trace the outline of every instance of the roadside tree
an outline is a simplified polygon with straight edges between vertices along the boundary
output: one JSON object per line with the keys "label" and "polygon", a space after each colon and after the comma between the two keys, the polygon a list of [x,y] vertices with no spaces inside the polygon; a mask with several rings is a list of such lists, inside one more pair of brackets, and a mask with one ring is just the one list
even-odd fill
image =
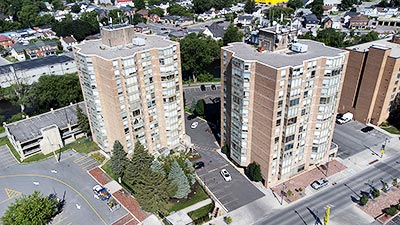
{"label": "roadside tree", "polygon": [[122,178],[124,174],[125,169],[127,164],[128,159],[127,161],[126,153],[123,148],[122,144],[117,140],[114,143],[111,157],[110,162],[110,167],[114,175],[115,174],[117,176]]}

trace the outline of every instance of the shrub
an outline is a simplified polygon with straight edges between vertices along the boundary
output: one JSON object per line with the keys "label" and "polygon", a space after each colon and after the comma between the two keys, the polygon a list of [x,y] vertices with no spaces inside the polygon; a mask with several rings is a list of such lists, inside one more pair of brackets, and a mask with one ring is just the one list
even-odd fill
{"label": "shrub", "polygon": [[289,197],[293,195],[292,191],[290,190],[287,191],[287,196],[289,196]]}
{"label": "shrub", "polygon": [[372,192],[372,196],[375,198],[379,197],[380,195],[380,190],[379,190],[376,188],[374,188]]}
{"label": "shrub", "polygon": [[397,212],[397,211],[396,207],[392,206],[391,207],[384,209],[384,211],[387,215],[394,216]]}
{"label": "shrub", "polygon": [[228,224],[232,223],[232,217],[229,216],[225,218],[225,222]]}
{"label": "shrub", "polygon": [[361,206],[365,206],[367,204],[368,200],[368,196],[364,195],[362,195],[362,197],[360,199],[360,204]]}
{"label": "shrub", "polygon": [[399,209],[400,211],[400,203],[397,203],[399,204],[395,205],[398,211]]}
{"label": "shrub", "polygon": [[254,162],[250,164],[249,165],[247,168],[247,172],[250,179],[250,180],[255,181],[257,182],[262,181],[262,176],[260,166],[258,163]]}
{"label": "shrub", "polygon": [[398,184],[398,178],[393,178],[392,183],[393,186],[397,186]]}
{"label": "shrub", "polygon": [[91,155],[95,160],[101,164],[105,159],[105,156],[100,153],[96,152],[98,153],[95,153]]}
{"label": "shrub", "polygon": [[380,126],[385,127],[390,126],[390,124],[386,121],[385,121],[381,123]]}

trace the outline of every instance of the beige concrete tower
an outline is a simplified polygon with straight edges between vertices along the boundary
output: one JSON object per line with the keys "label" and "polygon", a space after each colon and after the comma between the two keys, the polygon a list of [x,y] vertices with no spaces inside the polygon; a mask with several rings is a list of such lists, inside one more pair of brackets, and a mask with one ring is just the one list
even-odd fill
{"label": "beige concrete tower", "polygon": [[165,148],[173,149],[178,147],[185,133],[183,95],[179,43],[171,41],[159,36],[135,34],[133,26],[128,25],[117,25],[101,28],[101,40],[86,41],[75,47],[74,52],[82,88],[87,109],[94,141],[105,151],[110,151],[115,140],[119,140],[130,153],[133,149],[134,144],[138,139],[151,153]]}
{"label": "beige concrete tower", "polygon": [[337,148],[331,148],[331,143],[335,122],[335,116],[342,86],[343,74],[347,59],[347,52],[326,46],[321,43],[308,40],[300,40],[296,43],[295,32],[288,28],[278,27],[260,32],[260,45],[258,49],[244,43],[234,43],[222,48],[221,57],[221,71],[223,83],[221,89],[221,144],[229,146],[231,158],[240,166],[245,166],[254,161],[260,164],[266,187],[286,181],[291,177],[307,170],[313,165],[326,163],[330,159],[336,156]]}

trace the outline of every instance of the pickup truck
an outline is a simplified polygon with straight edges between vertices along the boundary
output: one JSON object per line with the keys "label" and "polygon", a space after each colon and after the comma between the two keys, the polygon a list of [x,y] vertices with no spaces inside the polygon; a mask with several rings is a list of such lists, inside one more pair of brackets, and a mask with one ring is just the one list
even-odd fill
{"label": "pickup truck", "polygon": [[111,196],[111,195],[107,190],[107,189],[99,185],[95,185],[93,188],[94,196],[95,198],[103,201],[108,200]]}

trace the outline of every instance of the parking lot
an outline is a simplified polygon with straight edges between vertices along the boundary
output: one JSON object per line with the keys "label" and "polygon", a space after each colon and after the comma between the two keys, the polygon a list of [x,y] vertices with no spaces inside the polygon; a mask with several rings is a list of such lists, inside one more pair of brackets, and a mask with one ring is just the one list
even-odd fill
{"label": "parking lot", "polygon": [[[87,225],[111,224],[127,214],[127,211],[122,207],[116,211],[112,212],[108,209],[106,202],[95,199],[93,194],[92,187],[97,184],[87,173],[87,169],[95,165],[91,160],[85,159],[84,155],[71,150],[62,153],[60,163],[57,163],[53,157],[46,160],[29,164],[16,164],[2,169],[0,173],[0,187],[2,191],[0,193],[0,215],[2,215],[10,203],[23,194],[30,194],[37,190],[46,195],[53,193],[57,194],[58,198],[65,199],[65,204],[62,213],[55,217],[52,224],[63,225],[68,225],[89,224]],[[85,163],[81,164],[76,160],[81,158]]]}
{"label": "parking lot", "polygon": [[[198,169],[196,172],[209,189],[224,206],[228,211],[232,211],[258,199],[265,195],[252,184],[227,161],[220,155],[215,150],[220,147],[215,142],[215,140],[207,123],[202,120],[198,119],[187,120],[187,113],[186,116],[186,132],[191,137],[196,149],[201,154],[201,158],[197,161],[203,161],[205,165],[204,168]],[[220,172],[223,168],[227,169],[232,178],[232,181],[226,182],[221,175]],[[198,128],[193,129],[189,126],[195,121],[199,122]]]}
{"label": "parking lot", "polygon": [[11,166],[16,165],[18,164],[17,160],[14,158],[7,145],[2,145],[4,146],[0,146],[0,168],[7,168]]}
{"label": "parking lot", "polygon": [[205,85],[205,91],[201,90],[201,86],[199,85],[193,85],[191,86],[185,86],[184,89],[185,97],[186,101],[185,102],[186,106],[191,107],[193,101],[196,102],[200,99],[204,99],[207,103],[212,103],[212,100],[220,97],[220,87],[219,85],[215,85],[215,90],[211,89],[211,85]]}
{"label": "parking lot", "polygon": [[367,126],[357,121],[352,121],[341,125],[336,124],[334,132],[333,140],[339,147],[338,153],[338,157],[345,159],[362,151],[366,149],[369,149],[376,146],[380,146],[385,143],[385,140],[391,138],[375,129],[369,132],[365,133],[360,130]]}

